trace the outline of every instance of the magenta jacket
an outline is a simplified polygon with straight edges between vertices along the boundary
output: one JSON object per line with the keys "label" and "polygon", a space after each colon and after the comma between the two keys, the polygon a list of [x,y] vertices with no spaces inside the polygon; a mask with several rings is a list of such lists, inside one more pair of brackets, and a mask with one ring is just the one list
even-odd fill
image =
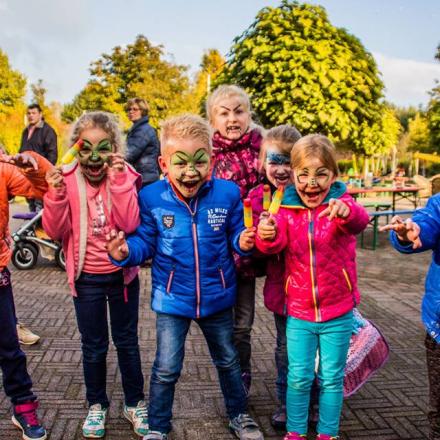
{"label": "magenta jacket", "polygon": [[[346,186],[341,182],[334,182],[324,203],[315,209],[305,207],[293,186],[287,187],[280,210],[276,216],[278,232],[274,241],[263,241],[257,238],[256,246],[261,251],[270,255],[285,251],[286,276],[285,289],[287,297],[287,315],[313,322],[324,322],[338,317],[352,310],[360,301],[357,280],[355,254],[356,240],[355,235],[364,230],[368,223],[369,217],[365,209],[346,193]],[[326,216],[318,218],[319,213],[327,208],[329,198],[340,198],[350,207],[350,214],[346,219],[336,218],[330,222]]]}
{"label": "magenta jacket", "polygon": [[[76,296],[74,284],[82,272],[85,256],[87,241],[87,207],[85,179],[76,161],[70,165],[63,167],[64,179],[66,186],[60,190],[50,187],[44,197],[43,228],[51,238],[62,242],[66,260],[66,269],[69,285],[74,296]],[[111,223],[127,234],[135,231],[140,222],[136,185],[140,188],[141,182],[140,175],[127,165],[125,172],[118,173],[112,178],[106,177],[105,182],[109,196],[107,202],[112,215]],[[124,270],[124,280],[125,286],[134,278],[138,271],[137,267]]]}

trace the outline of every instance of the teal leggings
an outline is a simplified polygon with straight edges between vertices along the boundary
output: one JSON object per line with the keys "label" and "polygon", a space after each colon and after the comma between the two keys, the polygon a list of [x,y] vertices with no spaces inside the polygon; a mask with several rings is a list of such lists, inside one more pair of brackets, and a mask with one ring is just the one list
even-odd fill
{"label": "teal leggings", "polygon": [[319,399],[319,419],[317,427],[317,433],[338,436],[340,415],[343,402],[343,387],[344,371],[352,329],[353,312],[350,312],[342,316],[326,322],[311,322],[294,318],[289,316],[287,322],[288,375],[287,402],[287,431],[307,435],[309,401],[311,388],[315,375],[315,361],[317,349],[319,353],[318,379],[320,392]]}

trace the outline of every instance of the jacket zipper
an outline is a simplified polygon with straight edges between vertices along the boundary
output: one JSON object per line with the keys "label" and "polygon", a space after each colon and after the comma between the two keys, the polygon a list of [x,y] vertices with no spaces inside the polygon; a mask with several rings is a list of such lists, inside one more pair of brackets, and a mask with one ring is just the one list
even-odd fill
{"label": "jacket zipper", "polygon": [[167,285],[166,292],[169,293],[170,293],[173,279],[175,271],[174,266],[173,268],[170,272]]}
{"label": "jacket zipper", "polygon": [[315,313],[315,322],[321,322],[321,313],[319,309],[319,298],[318,287],[316,281],[316,256],[314,238],[314,214],[310,209],[308,212],[309,222],[309,226],[308,235],[309,241],[310,263],[311,278],[312,290],[312,295],[314,303]]}
{"label": "jacket zipper", "polygon": [[350,280],[349,276],[345,268],[343,268],[342,271],[346,280],[347,284],[347,285],[352,296],[354,307],[356,307],[356,301],[353,290],[352,285],[350,281]]}
{"label": "jacket zipper", "polygon": [[290,281],[291,276],[290,274],[287,278],[285,285],[285,295],[284,299],[283,312],[284,316],[287,316],[287,312],[288,294],[288,288]]}
{"label": "jacket zipper", "polygon": [[218,268],[222,283],[223,289],[226,289],[226,285],[223,271],[221,267]]}

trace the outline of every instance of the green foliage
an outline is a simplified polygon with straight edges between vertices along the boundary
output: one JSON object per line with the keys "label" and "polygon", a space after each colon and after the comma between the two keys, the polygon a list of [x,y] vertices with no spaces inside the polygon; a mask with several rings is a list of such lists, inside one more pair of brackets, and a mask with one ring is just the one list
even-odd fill
{"label": "green foliage", "polygon": [[437,86],[430,91],[431,98],[428,107],[427,118],[428,116],[428,124],[430,135],[430,141],[431,149],[440,152],[440,85],[437,81]]}
{"label": "green foliage", "polygon": [[408,150],[413,151],[427,152],[431,152],[429,135],[428,122],[425,116],[418,112],[413,118],[409,120],[408,129]]}
{"label": "green foliage", "polygon": [[294,124],[302,133],[320,132],[329,136],[338,144],[366,154],[372,154],[389,147],[390,140],[386,139],[386,146],[379,142],[383,137],[378,132],[389,122],[389,118],[384,121],[384,105],[379,102],[383,92],[383,85],[374,59],[357,38],[351,35],[344,29],[334,27],[329,21],[326,12],[322,7],[288,0],[283,0],[278,8],[267,7],[261,10],[252,25],[240,36],[235,39],[227,61],[227,67],[216,83],[237,83],[246,89],[251,96],[254,108],[264,125],[269,126],[286,123]]}
{"label": "green foliage", "polygon": [[388,104],[394,111],[402,126],[404,132],[408,130],[409,120],[415,118],[415,117],[417,113],[421,113],[421,110],[413,106],[403,107],[399,107],[392,104]]}
{"label": "green foliage", "polygon": [[111,54],[103,54],[100,59],[92,63],[90,68],[91,78],[83,90],[74,98],[73,102],[65,106],[63,117],[66,121],[72,121],[86,110],[103,110],[119,114],[126,123],[127,121],[124,111],[124,106],[129,98],[138,97],[146,99],[150,107],[150,119],[153,125],[157,125],[158,121],[170,115],[187,110],[187,99],[189,88],[189,82],[186,75],[187,67],[165,60],[163,46],[153,46],[145,36],[139,35],[133,44],[129,44],[125,48],[118,46],[114,48]]}

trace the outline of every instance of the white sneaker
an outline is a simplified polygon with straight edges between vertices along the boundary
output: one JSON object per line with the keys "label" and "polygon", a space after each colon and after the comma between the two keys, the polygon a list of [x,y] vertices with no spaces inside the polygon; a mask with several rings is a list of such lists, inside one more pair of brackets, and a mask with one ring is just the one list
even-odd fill
{"label": "white sneaker", "polygon": [[35,334],[27,328],[22,324],[21,323],[17,323],[16,328],[17,326],[17,330],[18,338],[20,343],[26,345],[32,345],[36,343],[40,340],[40,336],[36,334]]}
{"label": "white sneaker", "polygon": [[102,404],[93,404],[89,409],[89,411],[82,428],[82,432],[84,437],[89,438],[99,438],[104,437],[105,433],[105,425],[107,410],[107,408],[102,408]]}
{"label": "white sneaker", "polygon": [[148,413],[146,401],[142,400],[138,402],[137,407],[129,407],[124,404],[123,411],[123,415],[132,423],[134,432],[141,437],[149,433],[148,417]]}

